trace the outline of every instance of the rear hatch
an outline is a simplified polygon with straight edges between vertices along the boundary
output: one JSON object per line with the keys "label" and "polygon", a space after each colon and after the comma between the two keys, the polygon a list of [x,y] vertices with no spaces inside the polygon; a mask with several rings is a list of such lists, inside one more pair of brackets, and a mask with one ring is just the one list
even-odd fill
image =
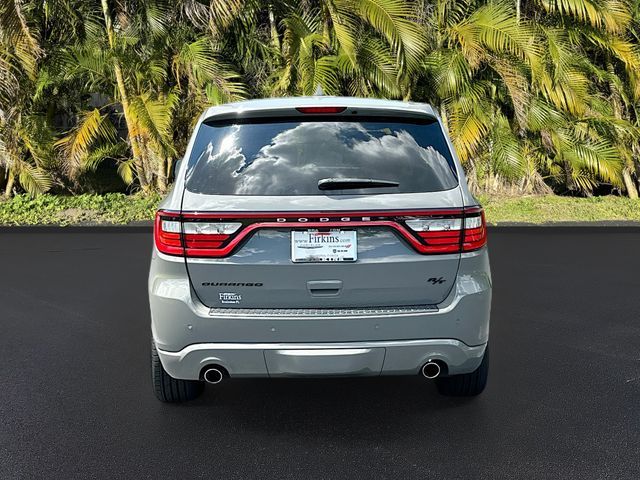
{"label": "rear hatch", "polygon": [[189,276],[195,293],[206,306],[232,308],[342,308],[432,305],[444,300],[455,283],[463,237],[464,216],[480,214],[465,212],[452,158],[438,123],[432,119],[413,119],[302,115],[290,117],[205,122],[198,131],[187,170],[179,223]]}

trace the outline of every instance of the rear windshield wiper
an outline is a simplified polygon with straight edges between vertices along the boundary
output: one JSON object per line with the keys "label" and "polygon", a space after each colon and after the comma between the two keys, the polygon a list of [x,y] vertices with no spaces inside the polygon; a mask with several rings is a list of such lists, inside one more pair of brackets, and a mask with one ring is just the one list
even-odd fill
{"label": "rear windshield wiper", "polygon": [[373,188],[398,187],[399,183],[395,181],[361,178],[325,178],[318,181],[318,186],[319,190],[335,190],[350,189]]}

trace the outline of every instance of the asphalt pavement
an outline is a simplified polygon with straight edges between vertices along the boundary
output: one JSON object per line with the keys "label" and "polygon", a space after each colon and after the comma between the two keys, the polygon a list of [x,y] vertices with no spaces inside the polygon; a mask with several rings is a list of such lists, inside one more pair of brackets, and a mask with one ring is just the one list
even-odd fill
{"label": "asphalt pavement", "polygon": [[151,244],[150,228],[0,229],[0,479],[76,478],[189,479],[277,478],[510,479],[640,479],[640,228],[493,228],[489,231],[494,287],[489,385],[483,395],[472,400],[440,397],[432,383],[418,377],[314,380],[231,380],[216,387],[208,386],[202,398],[184,405],[165,405],[153,398],[149,373],[149,318],[146,283]]}

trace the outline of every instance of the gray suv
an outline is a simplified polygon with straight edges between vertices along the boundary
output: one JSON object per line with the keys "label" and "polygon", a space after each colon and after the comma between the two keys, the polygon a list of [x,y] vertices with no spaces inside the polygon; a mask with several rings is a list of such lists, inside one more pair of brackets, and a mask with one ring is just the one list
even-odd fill
{"label": "gray suv", "polygon": [[200,117],[183,159],[176,170],[176,183],[157,213],[148,287],[152,321],[152,376],[155,395],[164,402],[178,402],[196,398],[207,383],[216,384],[229,377],[260,377],[421,375],[435,381],[441,394],[470,396],[482,393],[487,381],[491,281],[483,210],[467,188],[464,173],[438,116],[429,105],[394,101],[319,96],[315,97],[247,101],[210,108]]}

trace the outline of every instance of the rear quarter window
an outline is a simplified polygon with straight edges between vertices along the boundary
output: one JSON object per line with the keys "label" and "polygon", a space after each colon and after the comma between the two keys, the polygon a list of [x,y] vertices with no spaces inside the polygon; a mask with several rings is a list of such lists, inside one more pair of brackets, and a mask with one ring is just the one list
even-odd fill
{"label": "rear quarter window", "polygon": [[[332,195],[431,192],[447,190],[458,186],[454,164],[446,141],[438,123],[434,121],[409,121],[393,119],[363,118],[358,119],[297,117],[296,118],[241,121],[233,123],[213,122],[203,123],[198,131],[187,170],[186,187],[190,192],[215,195]],[[398,182],[398,187],[369,188],[322,191],[318,189],[318,181],[326,178],[369,178]]]}

